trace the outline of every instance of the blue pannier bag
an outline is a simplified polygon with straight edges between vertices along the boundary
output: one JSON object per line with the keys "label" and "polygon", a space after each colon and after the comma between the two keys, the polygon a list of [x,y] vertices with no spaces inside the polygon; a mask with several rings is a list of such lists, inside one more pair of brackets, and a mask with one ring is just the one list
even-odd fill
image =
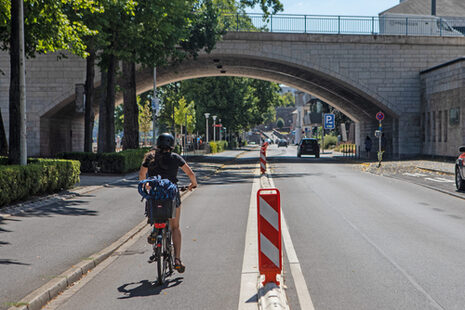
{"label": "blue pannier bag", "polygon": [[[150,224],[152,224],[157,220],[164,220],[175,217],[176,205],[178,193],[178,187],[168,179],[163,179],[159,176],[151,177],[139,182],[138,189],[141,196],[147,200],[146,205],[146,215]],[[144,184],[150,185],[150,189],[148,192]]]}

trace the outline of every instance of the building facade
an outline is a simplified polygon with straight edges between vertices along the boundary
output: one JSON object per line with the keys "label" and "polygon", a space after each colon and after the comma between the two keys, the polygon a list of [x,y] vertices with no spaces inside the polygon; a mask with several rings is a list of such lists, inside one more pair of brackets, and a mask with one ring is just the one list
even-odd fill
{"label": "building facade", "polygon": [[465,56],[440,65],[425,70],[420,73],[422,95],[421,99],[422,103],[421,120],[421,139],[423,143],[422,153],[426,155],[453,157],[457,156],[459,147],[465,144]]}

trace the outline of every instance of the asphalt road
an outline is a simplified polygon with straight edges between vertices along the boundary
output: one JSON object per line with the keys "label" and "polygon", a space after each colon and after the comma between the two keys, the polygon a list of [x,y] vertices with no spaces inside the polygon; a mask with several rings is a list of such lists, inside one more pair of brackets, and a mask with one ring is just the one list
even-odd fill
{"label": "asphalt road", "polygon": [[324,156],[318,160],[311,157],[296,158],[295,147],[278,150],[271,148],[268,154],[272,163],[274,182],[281,192],[283,212],[314,304],[316,309],[464,309],[465,301],[465,260],[465,205],[463,200],[410,182],[361,172],[355,165],[340,164]]}
{"label": "asphalt road", "polygon": [[[181,215],[181,228],[183,236],[182,251],[183,262],[186,266],[186,272],[182,274],[175,273],[165,286],[155,286],[156,274],[156,265],[146,263],[151,253],[151,246],[147,244],[145,235],[124,252],[120,253],[115,261],[98,274],[75,294],[60,305],[60,297],[46,309],[54,309],[58,303],[58,309],[151,309],[155,307],[159,309],[237,309],[240,291],[245,237],[252,183],[257,166],[256,151],[251,154],[247,154],[233,164],[224,166],[218,173],[200,182],[199,188],[183,201]],[[251,303],[257,297],[251,294]]]}
{"label": "asphalt road", "polygon": [[[355,165],[338,161],[325,154],[318,160],[309,155],[297,159],[295,146],[277,149],[273,144],[268,151],[271,175],[276,186],[281,192],[282,209],[309,293],[316,309],[465,309],[465,289],[465,205],[462,199],[415,184],[410,179],[399,179],[365,173]],[[211,176],[203,179],[199,188],[183,201],[181,224],[183,235],[183,260],[188,268],[184,274],[175,274],[168,285],[160,287],[154,285],[156,266],[145,262],[151,251],[144,236],[126,249],[116,254],[114,261],[86,281],[71,294],[62,294],[45,309],[150,309],[154,307],[166,309],[237,309],[241,284],[241,271],[243,266],[245,235],[254,170],[258,161],[258,152],[250,152],[235,162],[231,162]],[[291,273],[286,255],[284,259],[287,290],[291,309],[308,309],[298,302],[299,295]],[[111,188],[100,191],[118,197],[126,192],[110,192]],[[254,305],[255,297],[251,294],[249,303]]]}
{"label": "asphalt road", "polygon": [[[32,204],[23,212],[12,215],[3,213],[0,217],[0,309],[7,309],[9,303],[17,302],[31,292],[49,281],[75,264],[97,252],[114,242],[143,220],[144,216],[143,205],[137,192],[137,182],[135,177],[131,180],[126,180],[88,193],[74,198],[61,201],[48,203]],[[217,155],[198,160],[192,164],[200,179],[207,178],[226,162],[233,160],[242,151],[230,151]],[[95,184],[89,181],[87,185],[95,185],[102,181],[95,177]],[[183,177],[179,182],[183,184],[189,182]]]}

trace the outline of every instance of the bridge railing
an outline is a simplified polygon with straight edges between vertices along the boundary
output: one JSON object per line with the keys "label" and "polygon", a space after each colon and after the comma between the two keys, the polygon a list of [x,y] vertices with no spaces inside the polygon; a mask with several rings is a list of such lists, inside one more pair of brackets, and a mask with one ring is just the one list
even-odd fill
{"label": "bridge railing", "polygon": [[329,34],[388,35],[436,36],[463,36],[463,34],[450,26],[446,20],[435,16],[427,17],[397,16],[343,16],[279,14],[266,16],[259,13],[251,13],[247,14],[224,14],[223,18],[228,31],[244,31],[267,32]]}

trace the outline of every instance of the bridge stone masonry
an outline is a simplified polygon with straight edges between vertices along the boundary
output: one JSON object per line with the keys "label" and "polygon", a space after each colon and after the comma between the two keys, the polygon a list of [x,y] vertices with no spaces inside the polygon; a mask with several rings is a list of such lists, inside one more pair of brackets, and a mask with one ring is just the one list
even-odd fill
{"label": "bridge stone masonry", "polygon": [[[422,145],[420,125],[421,99],[420,72],[463,55],[465,50],[465,37],[431,37],[370,35],[302,34],[256,32],[228,32],[218,44],[211,54],[202,54],[196,59],[186,60],[179,64],[157,69],[157,86],[186,79],[214,76],[238,76],[256,78],[285,84],[318,97],[345,113],[356,123],[356,144],[361,145],[366,135],[372,136],[377,127],[375,114],[382,110],[386,116],[383,125],[387,140],[387,151],[396,157],[404,157],[422,154]],[[28,151],[30,155],[48,155],[58,151],[83,149],[83,111],[75,103],[76,84],[85,83],[85,61],[74,56],[58,61],[55,54],[41,56],[27,62]],[[0,53],[0,68],[7,73],[0,78],[0,106],[8,127],[8,62],[8,56]],[[140,69],[137,76],[138,94],[153,88],[153,78],[149,69]],[[96,74],[96,86],[100,86],[100,74]]]}

